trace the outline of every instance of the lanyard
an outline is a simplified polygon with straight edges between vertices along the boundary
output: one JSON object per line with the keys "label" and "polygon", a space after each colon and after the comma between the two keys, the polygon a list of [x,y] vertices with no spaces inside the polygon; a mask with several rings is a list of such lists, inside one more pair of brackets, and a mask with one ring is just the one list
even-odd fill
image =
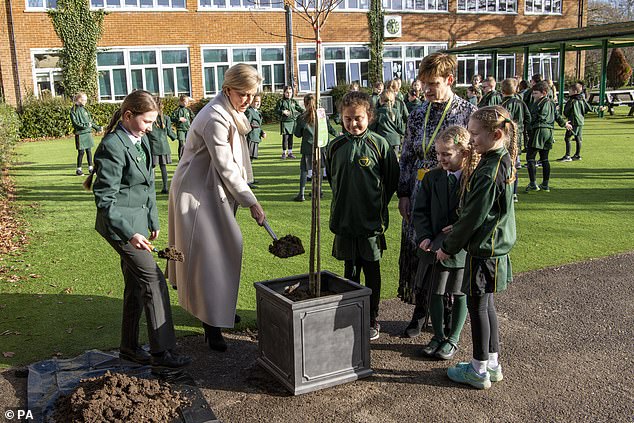
{"label": "lanyard", "polygon": [[430,103],[426,111],[424,124],[422,145],[424,154],[424,159],[427,160],[427,154],[433,143],[450,107],[452,103],[453,97],[453,92],[452,96],[445,107],[443,112],[437,125],[430,139],[429,143],[426,142],[426,130],[429,119],[430,113],[432,107],[432,103]]}

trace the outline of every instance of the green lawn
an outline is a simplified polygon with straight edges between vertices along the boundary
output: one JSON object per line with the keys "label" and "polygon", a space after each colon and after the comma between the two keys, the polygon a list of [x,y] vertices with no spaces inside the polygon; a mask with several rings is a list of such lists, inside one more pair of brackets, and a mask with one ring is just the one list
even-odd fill
{"label": "green lawn", "polygon": [[[75,148],[71,139],[20,144],[17,150],[17,165],[11,170],[18,186],[17,201],[22,217],[28,224],[29,244],[22,254],[4,257],[0,263],[5,269],[0,274],[0,353],[13,352],[13,357],[0,356],[0,366],[18,365],[49,357],[57,352],[68,358],[90,348],[109,349],[118,346],[122,294],[123,286],[118,257],[93,229],[95,210],[92,195],[81,188],[82,178],[74,176]],[[617,115],[601,120],[595,117],[589,117],[584,133],[583,162],[553,163],[552,188],[550,193],[521,194],[516,208],[518,241],[512,255],[515,273],[633,250],[634,244],[628,224],[634,208],[632,154],[634,119],[625,117],[626,109],[617,108]],[[299,236],[308,246],[309,234],[310,202],[296,203],[291,200],[297,192],[299,161],[279,160],[281,147],[275,127],[268,127],[269,136],[261,146],[261,157],[254,165],[255,176],[261,183],[256,193],[266,212],[271,225],[279,235],[291,233]],[[282,260],[268,254],[270,239],[264,229],[254,224],[247,210],[239,210],[238,216],[244,235],[245,245],[242,280],[238,309],[243,318],[243,325],[255,325],[255,296],[252,282],[307,272],[308,255]],[[396,296],[400,234],[400,220],[394,200],[391,209],[392,224],[387,234],[389,248],[382,261],[383,299]],[[329,255],[333,236],[328,229],[330,194],[327,188],[322,216],[323,238],[323,268],[341,273],[344,266]],[[198,322],[177,306],[176,292],[171,290],[174,315],[179,335],[198,334],[202,332]],[[166,246],[167,196],[158,194],[159,210],[163,230],[156,246]],[[563,131],[557,131],[557,144],[551,154],[553,159],[563,155]],[[523,169],[520,174],[522,190],[526,183],[526,175]]]}

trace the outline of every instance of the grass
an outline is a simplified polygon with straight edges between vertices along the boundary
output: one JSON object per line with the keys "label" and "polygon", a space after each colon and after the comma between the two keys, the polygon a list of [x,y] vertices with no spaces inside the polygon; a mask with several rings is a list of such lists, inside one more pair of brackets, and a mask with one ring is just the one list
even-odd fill
{"label": "grass", "polygon": [[[0,359],[0,367],[26,364],[56,354],[67,357],[92,348],[109,349],[118,347],[121,316],[123,284],[117,255],[93,229],[95,212],[93,196],[81,189],[82,178],[74,176],[75,148],[71,139],[20,144],[17,150],[17,163],[11,171],[18,187],[17,202],[22,217],[28,226],[30,242],[22,253],[2,258],[3,271],[0,275],[0,349]],[[520,171],[520,202],[516,205],[518,240],[512,254],[515,273],[633,250],[634,242],[628,229],[634,206],[633,186],[634,172],[631,166],[634,120],[625,116],[627,109],[617,108],[617,114],[602,120],[589,116],[584,132],[583,161],[568,163],[553,162],[552,192],[523,194],[526,178],[525,170]],[[309,236],[310,202],[298,203],[291,201],[297,192],[299,161],[279,160],[280,144],[275,126],[268,128],[269,137],[261,146],[261,157],[254,165],[256,178],[262,183],[256,193],[266,212],[271,226],[280,235],[291,233],[299,236],[308,246]],[[243,271],[238,306],[244,322],[238,327],[255,326],[255,294],[252,282],[308,272],[308,255],[283,260],[273,257],[267,252],[270,239],[264,229],[254,223],[247,210],[239,210],[238,219],[244,235]],[[387,234],[388,249],[382,261],[383,298],[395,298],[398,282],[398,256],[400,241],[400,218],[394,201],[391,206],[391,224]],[[330,194],[327,188],[322,212],[322,267],[342,273],[344,265],[329,256],[333,237],[328,228]],[[179,335],[201,334],[199,323],[177,305],[176,291],[171,291],[175,324]],[[162,248],[167,242],[167,196],[158,194],[159,211],[163,230],[156,245]],[[558,129],[552,159],[563,156],[563,132]],[[170,176],[176,165],[169,166]]]}

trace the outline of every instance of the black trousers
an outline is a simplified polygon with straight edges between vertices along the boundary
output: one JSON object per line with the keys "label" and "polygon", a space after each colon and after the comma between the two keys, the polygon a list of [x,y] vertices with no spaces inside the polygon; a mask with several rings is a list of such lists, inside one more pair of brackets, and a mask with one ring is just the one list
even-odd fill
{"label": "black trousers", "polygon": [[108,240],[110,244],[120,256],[125,285],[123,301],[123,311],[120,347],[134,350],[139,344],[139,322],[143,311],[145,311],[151,353],[158,353],[175,348],[175,335],[168,289],[165,278],[150,252],[134,248],[129,242],[122,244],[118,241]]}
{"label": "black trousers", "polygon": [[566,156],[570,156],[571,146],[571,138],[574,138],[576,143],[576,149],[575,154],[576,156],[580,156],[581,149],[582,145],[582,134],[580,133],[579,135],[575,135],[570,131],[567,130],[565,134],[565,139],[564,137],[566,153],[565,154]]}
{"label": "black trousers", "polygon": [[381,284],[380,261],[368,261],[358,258],[355,260],[345,260],[344,269],[344,277],[360,284],[361,269],[363,271],[365,278],[365,286],[371,289],[372,291],[370,298],[370,324],[373,326],[376,322],[378,315],[380,299]]}
{"label": "black trousers", "polygon": [[282,134],[282,149],[285,153],[286,151],[287,150],[292,150],[293,148],[293,134]]}
{"label": "black trousers", "polygon": [[539,152],[539,160],[541,161],[543,174],[543,182],[546,183],[550,180],[550,174],[551,170],[548,156],[550,150],[546,149],[537,149],[532,147],[528,147],[526,155],[527,167],[529,178],[531,183],[535,183],[536,177],[536,167],[535,158]]}
{"label": "black trousers", "polygon": [[480,296],[467,296],[467,306],[471,322],[472,339],[473,347],[473,355],[476,360],[485,361],[489,359],[489,353],[495,353],[499,352],[499,340],[498,321],[493,297],[493,293],[486,293]]}
{"label": "black trousers", "polygon": [[87,160],[89,167],[92,167],[93,165],[92,153],[90,148],[86,149],[80,149],[78,150],[77,161],[77,168],[80,168],[82,165],[84,154],[85,151],[87,158]]}

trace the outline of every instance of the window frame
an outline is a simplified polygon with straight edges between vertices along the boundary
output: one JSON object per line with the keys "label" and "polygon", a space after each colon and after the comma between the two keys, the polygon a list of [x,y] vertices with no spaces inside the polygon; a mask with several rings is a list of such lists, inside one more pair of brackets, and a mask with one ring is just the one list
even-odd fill
{"label": "window frame", "polygon": [[[480,54],[459,54],[457,57],[457,69],[455,77],[456,81],[456,86],[461,87],[471,86],[471,78],[476,74],[480,74],[484,78],[493,73],[488,69],[492,69],[492,55]],[[517,74],[517,58],[515,54],[500,54],[497,58],[497,62],[495,66],[499,67],[500,63],[504,63],[505,76],[501,76],[498,72],[498,81],[508,78],[513,77]],[[467,60],[471,60],[475,61],[474,74],[469,76],[467,74]],[[512,75],[506,75],[506,62],[512,59],[514,71]],[[464,79],[461,81],[461,67],[463,67]],[[479,63],[484,62],[484,69],[481,68]]]}
{"label": "window frame", "polygon": [[103,0],[103,6],[97,6],[93,5],[92,0],[90,0],[90,10],[104,10],[108,12],[154,12],[158,11],[163,12],[180,12],[187,11],[187,1],[183,0],[183,7],[174,7],[172,3],[176,0],[166,0],[170,2],[171,6],[158,6],[158,0],[151,0],[153,4],[151,7],[147,7],[141,6],[141,0],[136,0],[137,4],[136,6],[128,6],[126,3],[132,0],[120,0],[120,6],[112,6],[107,4],[108,0]]}
{"label": "window frame", "polygon": [[[563,16],[563,0],[530,0],[530,2],[532,6],[532,10],[528,10],[529,0],[527,0],[526,0],[524,6],[524,15],[548,15]],[[541,3],[541,10],[536,12],[535,2],[538,1]],[[547,1],[551,3],[551,11],[545,11]],[[553,11],[555,3],[558,3],[559,7],[559,11]]]}
{"label": "window frame", "polygon": [[51,87],[50,92],[53,97],[59,97],[64,95],[64,92],[57,93],[55,87],[55,81],[63,81],[62,72],[62,68],[58,67],[54,68],[47,67],[37,68],[36,66],[35,59],[36,55],[48,54],[53,55],[59,55],[62,49],[30,49],[31,67],[32,71],[33,91],[39,99],[43,96],[38,85],[38,76],[43,75],[47,76]]}

